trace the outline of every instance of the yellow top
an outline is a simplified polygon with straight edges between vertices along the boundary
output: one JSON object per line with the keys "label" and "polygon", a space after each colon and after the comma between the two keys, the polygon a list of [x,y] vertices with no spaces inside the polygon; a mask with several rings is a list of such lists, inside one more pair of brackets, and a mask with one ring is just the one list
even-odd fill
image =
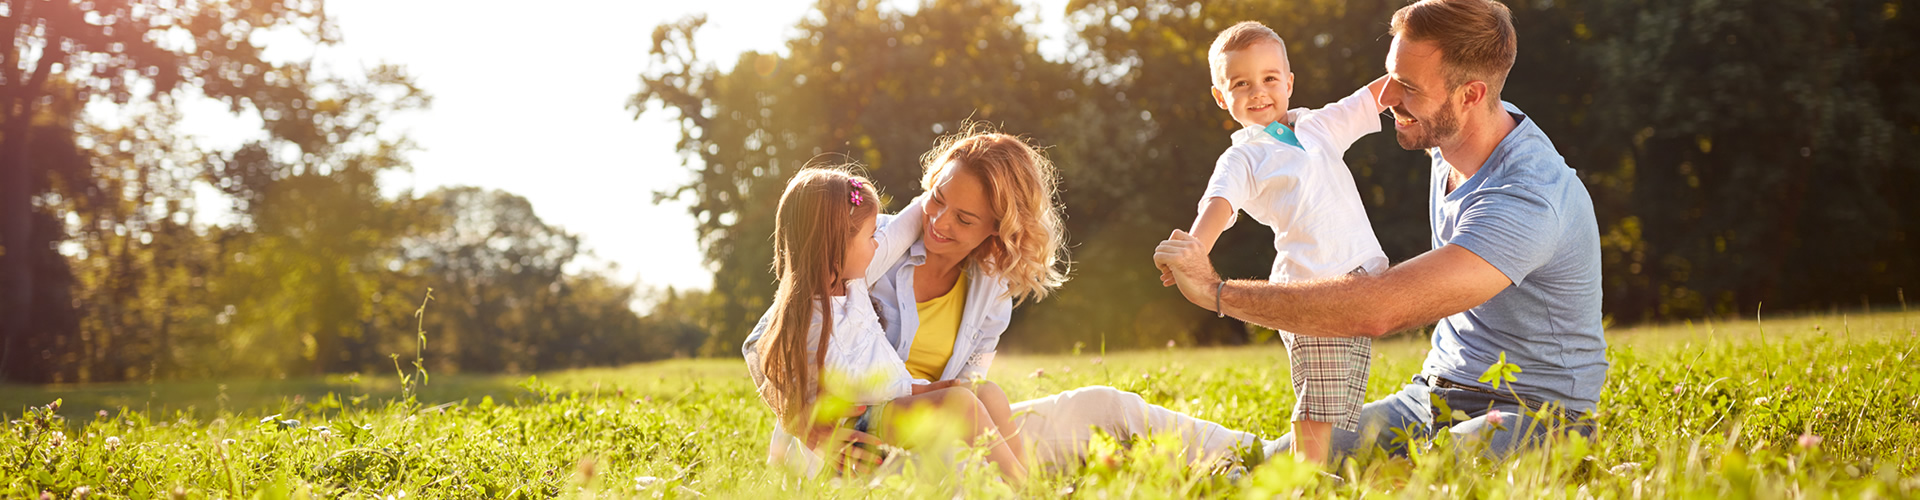
{"label": "yellow top", "polygon": [[945,295],[916,304],[919,322],[905,367],[914,377],[930,381],[938,381],[952,355],[962,316],[968,284],[967,273],[963,270],[952,289]]}

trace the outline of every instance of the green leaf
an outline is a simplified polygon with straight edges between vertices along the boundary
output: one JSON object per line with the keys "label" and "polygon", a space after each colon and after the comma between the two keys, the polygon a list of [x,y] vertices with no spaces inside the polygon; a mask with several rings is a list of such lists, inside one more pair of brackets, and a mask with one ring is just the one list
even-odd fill
{"label": "green leaf", "polygon": [[1522,372],[1521,367],[1506,362],[1506,354],[1503,350],[1499,355],[1498,361],[1488,367],[1479,378],[1479,382],[1491,384],[1492,389],[1498,390],[1502,381],[1511,382],[1518,380],[1514,374]]}
{"label": "green leaf", "polygon": [[1430,403],[1435,410],[1435,416],[1436,420],[1446,422],[1454,422],[1465,419],[1457,419],[1453,416],[1457,413],[1465,414],[1451,408],[1443,397],[1429,393]]}

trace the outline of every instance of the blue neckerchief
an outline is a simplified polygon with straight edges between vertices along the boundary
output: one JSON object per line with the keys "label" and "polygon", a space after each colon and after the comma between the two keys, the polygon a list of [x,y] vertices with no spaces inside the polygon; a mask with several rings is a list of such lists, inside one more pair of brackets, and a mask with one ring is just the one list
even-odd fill
{"label": "blue neckerchief", "polygon": [[1284,144],[1291,145],[1298,148],[1305,149],[1298,140],[1294,131],[1288,127],[1276,121],[1266,126],[1263,130],[1268,134]]}

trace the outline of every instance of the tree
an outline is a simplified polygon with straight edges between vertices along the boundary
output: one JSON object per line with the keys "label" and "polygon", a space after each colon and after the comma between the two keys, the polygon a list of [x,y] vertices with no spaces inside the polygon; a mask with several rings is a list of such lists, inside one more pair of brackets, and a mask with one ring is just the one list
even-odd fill
{"label": "tree", "polygon": [[579,237],[542,222],[526,199],[506,192],[467,187],[437,189],[422,200],[438,222],[437,229],[409,239],[405,246],[412,261],[424,263],[423,278],[435,288],[440,312],[428,320],[443,342],[445,358],[452,360],[460,371],[521,372],[536,370],[569,332],[560,326],[569,320],[562,307],[572,290],[564,269],[581,254]]}
{"label": "tree", "polygon": [[1672,2],[1641,5],[1606,1],[1590,10],[1597,42],[1591,57],[1605,79],[1592,107],[1605,135],[1624,147],[1608,177],[1619,188],[1603,194],[1622,200],[1634,212],[1616,229],[1618,238],[1636,244],[1632,258],[1622,260],[1635,287],[1608,298],[1614,310],[1656,319],[1749,311],[1763,301],[1769,309],[1894,301],[1894,290],[1920,276],[1919,248],[1912,239],[1920,206],[1911,201],[1920,169],[1911,159],[1920,130],[1920,88],[1905,60],[1915,57],[1916,27],[1912,14],[1898,13],[1893,3],[1734,1],[1730,3]]}
{"label": "tree", "polygon": [[229,103],[237,112],[271,89],[303,89],[304,69],[265,61],[253,40],[255,33],[278,29],[298,30],[320,44],[332,40],[332,30],[317,2],[155,2],[112,0],[80,2],[25,0],[7,0],[0,4],[8,14],[0,20],[0,116],[0,249],[0,339],[0,376],[10,380],[48,380],[57,362],[51,355],[59,337],[72,332],[50,319],[73,314],[61,300],[71,279],[52,243],[61,239],[62,227],[33,199],[50,190],[48,175],[77,162],[75,117],[79,106],[97,99],[123,105],[139,96],[165,98],[189,88]]}
{"label": "tree", "polygon": [[[750,53],[721,68],[700,59],[690,42],[703,21],[696,18],[656,28],[649,69],[631,105],[642,115],[658,105],[682,122],[681,152],[699,177],[682,189],[661,195],[690,200],[715,277],[710,353],[733,353],[773,289],[766,267],[775,199],[786,177],[808,161],[860,160],[896,196],[916,193],[917,158],[938,131],[971,114],[1038,140],[1061,168],[1077,277],[1051,300],[1019,309],[1002,346],[1053,350],[1099,337],[1119,346],[1151,345],[1172,337],[1213,344],[1249,341],[1244,326],[1192,307],[1159,285],[1144,252],[1173,229],[1189,225],[1200,190],[1235,125],[1208,97],[1206,49],[1219,29],[1242,20],[1260,20],[1286,38],[1296,82],[1293,106],[1318,106],[1344,96],[1383,73],[1389,18],[1405,1],[1200,2],[1165,0],[1075,0],[1066,16],[1075,34],[1063,62],[1041,58],[1021,29],[1018,9],[1006,2],[930,1],[909,15],[858,2],[827,0],[803,21],[785,56]],[[1606,314],[1626,322],[1740,313],[1765,301],[1769,310],[1893,302],[1898,288],[1919,278],[1920,163],[1905,161],[1920,143],[1920,87],[1910,68],[1920,30],[1896,2],[1512,0],[1520,54],[1502,96],[1530,114],[1585,183],[1595,202],[1601,236]],[[1430,158],[1400,149],[1388,130],[1357,141],[1345,158],[1388,257],[1403,261],[1429,249]],[[1263,277],[1273,256],[1267,230],[1245,223],[1223,235],[1213,259],[1229,277]]]}
{"label": "tree", "polygon": [[798,26],[802,33],[788,43],[788,56],[744,53],[725,74],[700,59],[691,41],[705,18],[695,17],[655,28],[649,69],[630,105],[640,117],[657,104],[682,124],[681,153],[697,174],[694,182],[656,198],[688,198],[708,265],[714,269],[712,337],[703,350],[706,355],[734,353],[774,294],[769,237],[779,194],[790,174],[809,164],[858,162],[892,198],[904,200],[919,193],[920,159],[941,132],[954,130],[968,117],[1002,124],[1003,129],[1021,134],[1063,125],[1077,82],[1067,66],[1040,58],[1035,42],[1017,22],[1020,6],[1010,1],[935,1],[908,15],[882,8],[877,1],[825,0]]}

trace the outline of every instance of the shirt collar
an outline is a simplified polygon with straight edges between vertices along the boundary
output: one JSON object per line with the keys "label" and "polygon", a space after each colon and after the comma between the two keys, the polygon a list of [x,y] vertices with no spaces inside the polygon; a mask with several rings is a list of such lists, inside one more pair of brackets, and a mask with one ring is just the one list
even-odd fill
{"label": "shirt collar", "polygon": [[924,242],[917,240],[910,246],[906,260],[909,264],[916,267],[924,265],[926,259],[927,253]]}
{"label": "shirt collar", "polygon": [[[1516,126],[1494,148],[1476,173],[1460,186],[1455,186],[1455,192],[1464,191],[1460,188],[1483,177],[1483,174],[1492,170],[1505,162],[1508,155],[1522,142],[1538,136],[1544,139],[1544,134],[1526,113],[1510,102],[1502,101],[1502,106],[1516,121]],[[1428,150],[1437,168],[1451,168],[1440,148],[1435,147]]]}
{"label": "shirt collar", "polygon": [[1304,149],[1297,137],[1294,130],[1276,121],[1263,127],[1247,126],[1237,131],[1232,135],[1233,143],[1237,145],[1255,142],[1271,141]]}
{"label": "shirt collar", "polygon": [[1516,106],[1509,102],[1501,101],[1502,107],[1516,120],[1516,126],[1496,146],[1482,166],[1483,171],[1487,166],[1505,162],[1507,156],[1512,153],[1519,143],[1529,140],[1538,135],[1543,135],[1532,120]]}

